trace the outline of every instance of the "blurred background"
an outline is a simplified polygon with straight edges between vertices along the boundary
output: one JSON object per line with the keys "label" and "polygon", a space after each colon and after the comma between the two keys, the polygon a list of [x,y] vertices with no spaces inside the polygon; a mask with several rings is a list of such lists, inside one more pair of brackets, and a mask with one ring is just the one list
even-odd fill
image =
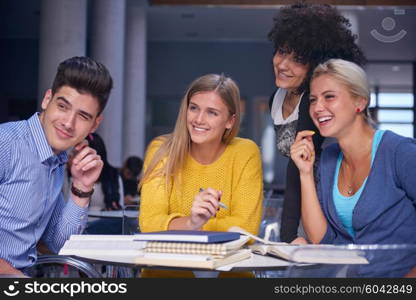
{"label": "blurred background", "polygon": [[[170,132],[173,128],[181,99],[187,87],[194,78],[209,73],[223,73],[235,79],[241,90],[244,113],[240,136],[253,139],[262,149],[265,182],[282,189],[285,184],[286,159],[275,152],[274,133],[268,107],[268,99],[275,89],[271,60],[273,53],[272,45],[267,38],[274,16],[281,6],[296,1],[247,1],[227,0],[223,1],[135,0],[0,0],[0,122],[29,118],[38,108],[46,89],[50,87],[57,65],[66,58],[77,55],[87,55],[105,64],[114,78],[115,86],[105,113],[105,119],[98,131],[106,143],[109,162],[118,168],[129,155],[143,156],[148,142],[157,135]],[[367,70],[373,91],[371,105],[373,116],[380,129],[389,129],[409,137],[415,137],[416,47],[416,0],[353,0],[335,1],[308,1],[309,2],[334,4],[352,22],[352,29],[358,36],[358,43],[368,58]]]}

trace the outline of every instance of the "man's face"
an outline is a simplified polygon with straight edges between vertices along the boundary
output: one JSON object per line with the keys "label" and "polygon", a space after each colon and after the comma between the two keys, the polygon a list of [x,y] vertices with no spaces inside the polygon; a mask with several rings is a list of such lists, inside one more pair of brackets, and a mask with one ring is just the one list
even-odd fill
{"label": "man's face", "polygon": [[66,86],[62,86],[53,96],[51,89],[46,92],[41,105],[43,110],[40,116],[40,121],[45,132],[46,137],[49,144],[52,148],[55,154],[65,151],[81,142],[89,134],[95,131],[102,119],[102,114],[98,117],[99,107],[98,100],[90,94],[80,94],[76,89]]}

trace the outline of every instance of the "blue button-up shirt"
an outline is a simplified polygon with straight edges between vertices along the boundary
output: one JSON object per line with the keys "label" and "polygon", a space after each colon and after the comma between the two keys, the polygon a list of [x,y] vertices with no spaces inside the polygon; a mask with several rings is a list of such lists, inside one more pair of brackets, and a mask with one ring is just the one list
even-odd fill
{"label": "blue button-up shirt", "polygon": [[75,204],[72,199],[64,200],[62,192],[62,188],[64,177],[64,164],[69,160],[66,152],[54,154],[47,140],[39,119],[39,114],[35,113],[29,120],[0,124],[0,258],[6,259],[16,268],[21,269],[31,266],[36,260],[37,255],[36,246],[39,240],[43,240],[51,251],[57,253],[71,234],[78,234],[85,228],[87,217],[87,208],[82,208]]}

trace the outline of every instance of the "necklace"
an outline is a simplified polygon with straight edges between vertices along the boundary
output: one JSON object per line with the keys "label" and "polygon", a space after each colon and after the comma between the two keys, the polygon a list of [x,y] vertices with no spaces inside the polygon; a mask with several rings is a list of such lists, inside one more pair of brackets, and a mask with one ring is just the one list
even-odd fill
{"label": "necklace", "polygon": [[348,184],[347,187],[348,187],[347,192],[347,194],[351,196],[353,193],[353,191],[352,186]]}
{"label": "necklace", "polygon": [[348,168],[349,170],[349,168],[344,162],[343,165],[342,173],[341,173],[347,186],[347,193],[350,197],[353,193],[353,189],[352,184],[350,184],[345,181],[347,181],[346,170],[344,169]]}
{"label": "necklace", "polygon": [[[350,176],[347,176],[347,170],[348,168],[348,173],[350,173],[350,169],[348,164],[345,162],[345,158],[342,163],[342,172],[341,174],[344,180],[344,184],[345,184],[347,188],[347,192],[348,196],[350,196],[354,194],[354,190],[353,188],[354,182],[353,182],[355,177],[354,176],[354,172],[351,172]],[[370,149],[367,153],[364,158],[367,161],[371,153],[371,147]],[[362,163],[357,165],[362,166],[367,165],[364,163]],[[351,178],[351,180],[347,180],[347,178]],[[359,176],[357,176],[357,178],[362,178]],[[355,170],[358,171],[355,173],[360,173],[359,171]]]}

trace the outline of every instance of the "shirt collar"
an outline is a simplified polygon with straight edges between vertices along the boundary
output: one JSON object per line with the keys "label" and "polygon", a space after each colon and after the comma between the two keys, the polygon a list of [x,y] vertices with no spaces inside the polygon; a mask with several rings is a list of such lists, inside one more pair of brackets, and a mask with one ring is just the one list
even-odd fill
{"label": "shirt collar", "polygon": [[[28,119],[28,123],[38,155],[42,163],[46,161],[52,157],[51,161],[57,160],[57,164],[65,164],[68,160],[68,156],[66,151],[61,152],[57,155],[55,155],[50,145],[49,145],[46,137],[39,117],[39,113],[35,113],[32,117]],[[52,158],[55,156],[57,158]]]}

